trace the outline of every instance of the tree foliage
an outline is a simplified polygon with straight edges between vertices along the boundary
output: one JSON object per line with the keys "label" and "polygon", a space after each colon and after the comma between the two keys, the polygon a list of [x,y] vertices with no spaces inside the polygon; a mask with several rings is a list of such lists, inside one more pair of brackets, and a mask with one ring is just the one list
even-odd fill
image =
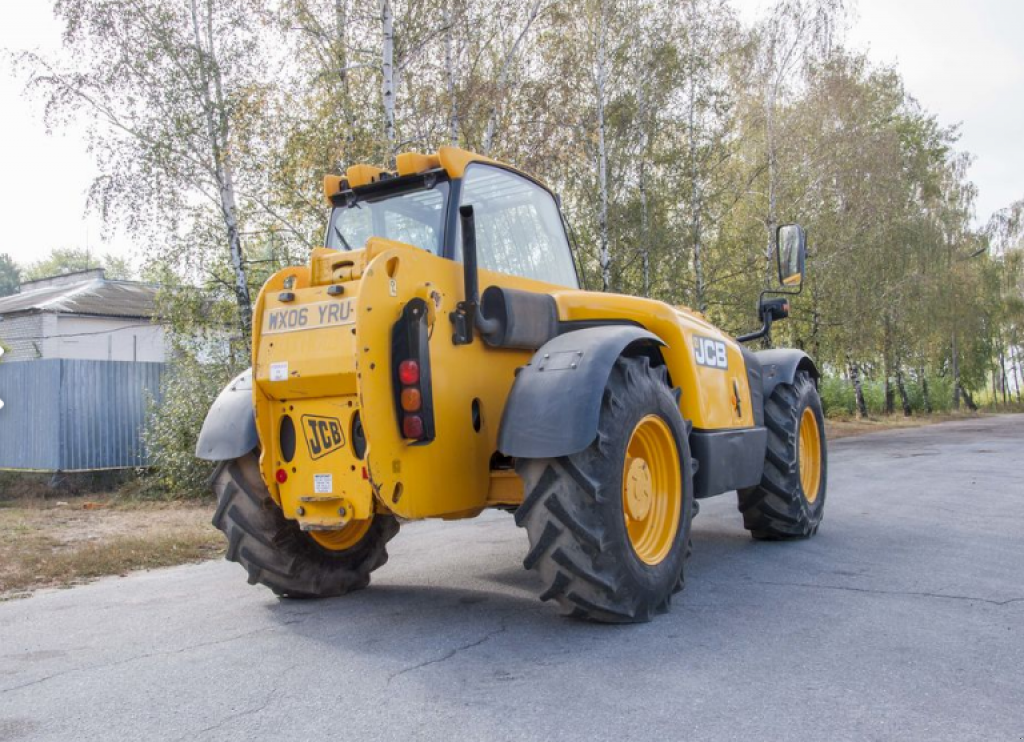
{"label": "tree foliage", "polygon": [[7,252],[0,254],[0,297],[11,295],[18,291],[21,279],[21,270]]}
{"label": "tree foliage", "polygon": [[245,359],[251,294],[271,269],[305,259],[324,231],[321,177],[360,162],[389,164],[399,150],[429,151],[452,142],[529,170],[558,192],[580,243],[580,267],[588,287],[640,294],[695,308],[733,333],[755,325],[754,301],[771,277],[775,227],[782,222],[803,222],[810,236],[809,281],[794,303],[793,320],[778,327],[774,341],[806,348],[855,395],[856,408],[868,410],[864,389],[880,383],[884,412],[942,393],[955,405],[994,384],[1009,393],[1021,387],[1021,204],[1009,208],[978,229],[966,154],[957,150],[957,131],[941,123],[907,91],[897,69],[877,65],[843,44],[848,12],[842,0],[775,0],[756,23],[744,27],[727,0],[580,0],[574,4],[549,0],[181,0],[56,0],[68,50],[58,61],[23,55],[53,125],[75,114],[86,118],[101,171],[91,201],[109,220],[120,220],[145,244],[144,270],[171,287],[196,286],[233,331],[236,349],[225,356]]}
{"label": "tree foliage", "polygon": [[110,254],[98,256],[85,249],[75,248],[56,248],[51,250],[48,256],[25,266],[21,271],[22,280],[29,281],[103,267],[105,278],[112,280],[130,280],[135,277],[127,258]]}

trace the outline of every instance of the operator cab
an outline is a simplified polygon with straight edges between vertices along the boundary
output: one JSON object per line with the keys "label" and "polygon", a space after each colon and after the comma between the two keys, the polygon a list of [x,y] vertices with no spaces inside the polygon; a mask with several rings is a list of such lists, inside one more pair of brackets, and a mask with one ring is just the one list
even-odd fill
{"label": "operator cab", "polygon": [[479,266],[484,269],[578,289],[579,282],[563,220],[555,196],[540,183],[496,162],[471,160],[444,167],[452,152],[470,155],[454,148],[443,148],[439,156],[415,155],[417,164],[435,165],[424,171],[403,174],[403,162],[400,158],[398,175],[361,166],[350,167],[346,181],[330,175],[325,181],[325,190],[339,189],[328,196],[333,206],[327,230],[326,246],[335,250],[360,249],[371,236],[407,243],[448,259],[462,262],[462,239],[458,208],[470,204],[475,212]]}

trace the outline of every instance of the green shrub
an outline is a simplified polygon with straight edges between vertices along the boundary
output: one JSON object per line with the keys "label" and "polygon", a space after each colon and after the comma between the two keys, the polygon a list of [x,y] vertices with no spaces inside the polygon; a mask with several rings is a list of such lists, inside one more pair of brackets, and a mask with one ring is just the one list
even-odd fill
{"label": "green shrub", "polygon": [[929,376],[928,378],[930,399],[932,404],[933,412],[940,413],[947,413],[951,411],[952,407],[952,393],[953,389],[952,378],[948,376]]}
{"label": "green shrub", "polygon": [[147,427],[144,436],[151,464],[138,495],[171,499],[186,498],[202,498],[210,496],[207,480],[213,469],[213,464],[195,458],[195,448],[199,433],[208,410],[219,393],[237,372],[227,364],[199,363],[194,357],[182,356],[173,361],[161,384],[161,402],[152,404]]}
{"label": "green shrub", "polygon": [[850,416],[855,414],[855,397],[853,387],[847,379],[833,376],[825,376],[821,381],[819,387],[824,413],[828,417]]}
{"label": "green shrub", "polygon": [[[856,416],[856,402],[853,386],[849,378],[836,376],[826,376],[820,381],[819,389],[825,414],[830,417]],[[945,413],[951,410],[952,386],[950,378],[936,375],[929,375],[927,379],[932,408],[934,413]],[[862,378],[862,388],[869,416],[884,415],[885,392],[884,379]],[[926,414],[924,400],[923,385],[917,377],[906,374],[903,379],[913,414]],[[902,410],[899,392],[894,379],[893,386],[895,413],[901,414]]]}

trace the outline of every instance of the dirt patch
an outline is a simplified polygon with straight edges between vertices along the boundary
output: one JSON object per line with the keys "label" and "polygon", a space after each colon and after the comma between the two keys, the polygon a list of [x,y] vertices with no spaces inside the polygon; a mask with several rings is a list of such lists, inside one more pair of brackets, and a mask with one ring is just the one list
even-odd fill
{"label": "dirt patch", "polygon": [[103,576],[121,574],[134,570],[169,566],[212,558],[223,552],[224,536],[210,524],[212,505],[173,503],[121,503],[107,498],[79,497],[57,501],[37,499],[6,500],[0,505],[0,600],[23,596],[38,588],[70,586]]}
{"label": "dirt patch", "polygon": [[829,440],[858,436],[885,430],[915,428],[955,420],[977,419],[983,417],[984,413],[967,413],[956,414],[940,414],[905,417],[901,415],[886,416],[874,418],[852,419],[826,419],[826,435]]}

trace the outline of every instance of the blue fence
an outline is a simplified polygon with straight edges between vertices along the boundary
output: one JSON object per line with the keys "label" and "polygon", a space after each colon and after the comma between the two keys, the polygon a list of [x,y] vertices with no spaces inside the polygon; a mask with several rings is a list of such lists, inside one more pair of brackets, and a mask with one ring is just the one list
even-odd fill
{"label": "blue fence", "polygon": [[0,399],[5,404],[0,411],[0,469],[55,471],[82,471],[133,467],[147,464],[142,435],[149,398],[158,398],[161,378],[166,364],[128,362],[56,359],[0,363]]}

